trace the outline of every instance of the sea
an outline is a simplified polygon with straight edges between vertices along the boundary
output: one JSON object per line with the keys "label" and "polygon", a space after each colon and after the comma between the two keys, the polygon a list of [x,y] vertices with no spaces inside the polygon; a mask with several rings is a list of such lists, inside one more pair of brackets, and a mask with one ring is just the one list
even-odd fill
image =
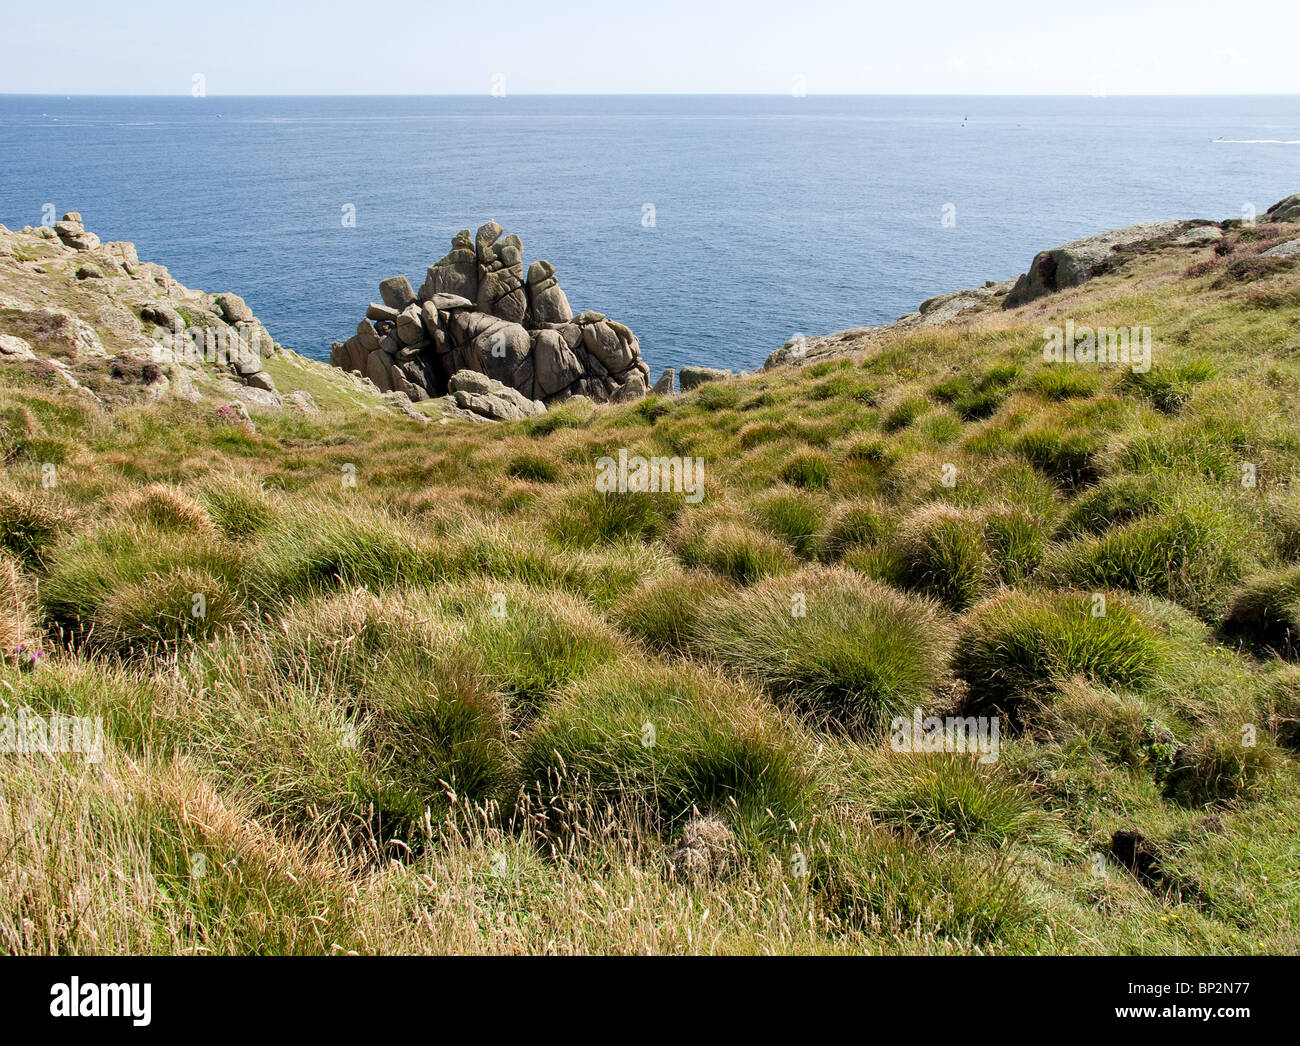
{"label": "sea", "polygon": [[74,209],[103,240],[133,240],[143,259],[162,263],[186,286],[241,294],[281,343],[314,358],[327,358],[331,342],[350,336],[383,278],[404,272],[416,287],[459,230],[494,220],[523,240],[525,261],[549,259],[576,313],[593,308],[632,327],[653,372],[690,363],[751,370],[792,337],[890,322],[934,294],[1018,275],[1039,249],[1145,219],[1251,217],[1300,188],[1300,97],[715,96],[109,97],[0,95],[0,222],[14,229]]}

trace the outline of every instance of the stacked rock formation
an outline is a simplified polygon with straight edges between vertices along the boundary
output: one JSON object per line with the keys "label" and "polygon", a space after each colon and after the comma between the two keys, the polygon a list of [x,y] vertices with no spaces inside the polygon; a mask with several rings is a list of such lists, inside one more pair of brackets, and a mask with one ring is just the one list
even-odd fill
{"label": "stacked rock formation", "polygon": [[97,235],[84,229],[80,212],[68,212],[63,215],[62,219],[53,226],[55,234],[64,245],[76,250],[91,251],[100,246],[101,242]]}
{"label": "stacked rock formation", "polygon": [[403,391],[413,402],[446,395],[451,378],[459,371],[477,371],[520,393],[526,400],[550,403],[582,394],[595,401],[625,402],[646,395],[650,372],[641,358],[638,340],[629,328],[596,312],[585,312],[575,318],[550,262],[534,261],[524,274],[522,244],[516,235],[503,236],[499,224],[489,221],[473,235],[463,229],[454,237],[450,252],[430,267],[417,294],[406,276],[394,276],[380,283],[381,303],[372,303],[352,338],[332,346],[330,363],[367,378],[382,391]]}

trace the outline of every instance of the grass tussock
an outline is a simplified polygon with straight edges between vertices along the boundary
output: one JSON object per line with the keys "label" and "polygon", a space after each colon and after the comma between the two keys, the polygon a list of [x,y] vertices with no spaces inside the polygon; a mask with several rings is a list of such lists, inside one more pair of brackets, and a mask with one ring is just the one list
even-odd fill
{"label": "grass tussock", "polygon": [[1234,595],[1222,621],[1222,629],[1226,636],[1238,640],[1260,652],[1271,651],[1283,657],[1295,657],[1300,647],[1300,566],[1293,566],[1252,577]]}
{"label": "grass tussock", "polygon": [[722,577],[743,585],[750,584],[766,577],[787,572],[795,566],[795,558],[786,543],[752,526],[737,522],[718,522],[685,536],[679,544],[679,556],[687,567],[709,569]]}
{"label": "grass tussock", "polygon": [[1251,534],[1236,513],[1212,502],[1193,501],[1172,507],[1162,514],[1143,517],[1094,537],[1081,539],[1058,549],[1047,569],[1065,586],[1123,589],[1135,593],[1151,594],[1180,603],[1202,614],[1212,614],[1222,605],[1231,586],[1238,581],[1252,560]]}
{"label": "grass tussock", "polygon": [[940,678],[950,634],[949,625],[936,605],[845,569],[811,568],[711,600],[696,629],[698,648],[727,666],[761,681],[776,700],[809,717],[818,726],[861,734],[885,727],[891,718],[923,703]]}
{"label": "grass tussock", "polygon": [[45,489],[27,490],[0,487],[0,548],[32,567],[42,567],[50,547],[60,535],[69,528],[74,516],[57,491]]}
{"label": "grass tussock", "polygon": [[1159,635],[1137,612],[1114,595],[1053,594],[1031,595],[1013,592],[995,597],[973,610],[957,641],[953,659],[954,670],[970,689],[969,706],[981,712],[1015,713],[1026,697],[1057,685],[1061,680],[1078,677],[1093,683],[1122,688],[1139,688],[1153,679],[1163,660]]}
{"label": "grass tussock", "polygon": [[908,587],[933,597],[955,610],[963,610],[976,600],[989,582],[993,571],[993,564],[978,517],[972,513],[944,504],[924,506],[902,523],[897,534],[895,548],[902,582]]}
{"label": "grass tussock", "polygon": [[1039,840],[1049,835],[1054,824],[1030,788],[993,765],[983,766],[975,757],[941,753],[937,755],[915,755],[889,760],[873,768],[864,798],[878,823],[904,828],[930,841],[966,843],[981,841],[997,847],[1018,840]]}
{"label": "grass tussock", "polygon": [[532,788],[569,797],[575,809],[600,808],[608,804],[643,804],[657,832],[668,835],[698,812],[721,815],[735,833],[775,839],[806,817],[813,780],[806,742],[754,690],[706,671],[683,666],[644,666],[632,674],[626,664],[616,664],[567,692],[540,717],[528,734],[520,754],[521,776]]}
{"label": "grass tussock", "polygon": [[39,635],[35,611],[35,590],[30,580],[23,572],[21,566],[11,555],[0,555],[0,656],[19,659],[29,646],[39,649]]}

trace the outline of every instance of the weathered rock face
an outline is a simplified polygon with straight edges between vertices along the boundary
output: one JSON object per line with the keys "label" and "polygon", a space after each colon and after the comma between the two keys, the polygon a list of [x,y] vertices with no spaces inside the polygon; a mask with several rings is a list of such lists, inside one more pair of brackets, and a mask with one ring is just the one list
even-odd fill
{"label": "weathered rock face", "polygon": [[522,245],[517,236],[512,235],[498,242],[487,242],[500,235],[500,227],[493,223],[480,229],[476,241],[476,251],[478,258],[478,310],[515,323],[523,322],[528,310],[528,302],[524,287],[522,260]]}
{"label": "weathered rock face", "polygon": [[490,420],[518,420],[544,412],[546,406],[539,401],[529,399],[516,390],[479,372],[467,370],[458,372],[451,377],[448,383],[448,393],[457,408]]}
{"label": "weathered rock face", "polygon": [[56,235],[64,245],[80,251],[92,251],[100,246],[101,241],[97,235],[84,229],[79,212],[68,212],[53,227]]}
{"label": "weathered rock face", "polygon": [[1034,258],[1027,273],[1021,276],[1004,301],[1004,308],[1014,308],[1056,291],[1079,285],[1106,270],[1125,252],[1168,241],[1187,231],[1193,223],[1182,221],[1153,221],[1103,233],[1038,253]]}
{"label": "weathered rock face", "polygon": [[[281,405],[272,376],[264,369],[264,360],[283,351],[246,303],[237,293],[208,294],[182,286],[162,265],[141,261],[133,244],[124,241],[104,242],[84,226],[82,215],[74,210],[52,224],[11,231],[0,225],[0,301],[11,322],[23,328],[36,323],[49,334],[42,347],[57,346],[60,353],[47,361],[67,383],[94,397],[91,387],[79,384],[73,374],[97,374],[96,361],[107,361],[125,396],[137,385],[151,396],[163,394],[193,399],[195,380],[227,382],[236,393],[262,405]],[[27,360],[23,338],[0,331],[0,362]]]}
{"label": "weathered rock face", "polygon": [[406,276],[395,276],[380,282],[380,289],[381,296],[385,305],[392,309],[401,311],[415,301],[415,295]]}
{"label": "weathered rock face", "polygon": [[215,296],[215,304],[228,324],[251,323],[256,319],[251,309],[240,296],[232,293],[223,293]]}
{"label": "weathered rock face", "polygon": [[572,312],[568,301],[555,276],[555,268],[546,260],[537,260],[530,265],[527,278],[527,294],[532,306],[533,320],[539,323],[568,323],[572,318]]}
{"label": "weathered rock face", "polygon": [[1212,224],[1207,224],[1194,227],[1175,237],[1172,241],[1174,245],[1192,247],[1202,246],[1222,240],[1224,235],[1222,228]]}
{"label": "weathered rock face", "polygon": [[446,293],[458,296],[473,302],[477,300],[478,290],[478,263],[473,239],[468,230],[461,230],[453,240],[452,250],[443,258],[428,269],[426,281],[419,291],[420,301],[425,301],[439,293]]}
{"label": "weathered rock face", "polygon": [[1271,206],[1266,212],[1267,220],[1274,222],[1285,222],[1300,221],[1300,192],[1289,196]]}
{"label": "weathered rock face", "polygon": [[[463,229],[453,238],[451,252],[431,266],[418,293],[413,293],[405,276],[392,277],[379,284],[383,304],[371,303],[354,336],[332,347],[332,364],[368,378],[382,391],[398,390],[414,401],[447,395],[453,375],[476,371],[518,394],[524,402],[550,403],[581,395],[599,402],[624,402],[646,395],[650,374],[640,355],[639,342],[629,328],[594,311],[575,317],[550,263],[539,259],[524,270],[522,242],[490,221],[473,234]],[[459,403],[460,398],[484,394],[452,389],[458,406],[481,417],[504,417],[520,407],[512,402],[495,413]]]}
{"label": "weathered rock face", "polygon": [[704,383],[715,381],[725,381],[733,376],[731,370],[698,366],[686,366],[681,369],[679,378],[681,391],[685,392],[695,388]]}
{"label": "weathered rock face", "polygon": [[0,333],[0,356],[8,360],[32,360],[36,358],[29,343],[20,337]]}
{"label": "weathered rock face", "polygon": [[[1295,239],[1278,244],[1262,252],[1262,257],[1294,258],[1300,257],[1300,239]],[[1300,220],[1300,213],[1297,213],[1297,220]]]}

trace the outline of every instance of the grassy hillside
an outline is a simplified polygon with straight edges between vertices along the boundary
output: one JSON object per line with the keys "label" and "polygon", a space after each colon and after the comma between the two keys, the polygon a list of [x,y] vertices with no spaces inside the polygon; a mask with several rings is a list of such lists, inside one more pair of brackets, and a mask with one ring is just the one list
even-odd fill
{"label": "grassy hillside", "polygon": [[[984,309],[953,326],[892,332],[847,355],[616,408],[561,407],[524,423],[443,426],[357,408],[286,357],[269,362],[281,392],[310,388],[322,414],[251,410],[252,423],[203,403],[168,401],[106,409],[31,368],[8,367],[0,396],[2,713],[103,717],[105,757],[0,755],[0,948],[12,952],[790,952],[1293,953],[1300,948],[1300,666],[1300,265],[1257,255],[1293,227],[1231,230],[1222,247],[1152,251],[1085,285],[1015,310]],[[1153,367],[1043,362],[1043,328],[1065,322],[1152,328]],[[923,712],[999,717],[999,759],[894,751],[890,719]],[[596,460],[619,452],[704,458],[706,496],[596,492]]]}

